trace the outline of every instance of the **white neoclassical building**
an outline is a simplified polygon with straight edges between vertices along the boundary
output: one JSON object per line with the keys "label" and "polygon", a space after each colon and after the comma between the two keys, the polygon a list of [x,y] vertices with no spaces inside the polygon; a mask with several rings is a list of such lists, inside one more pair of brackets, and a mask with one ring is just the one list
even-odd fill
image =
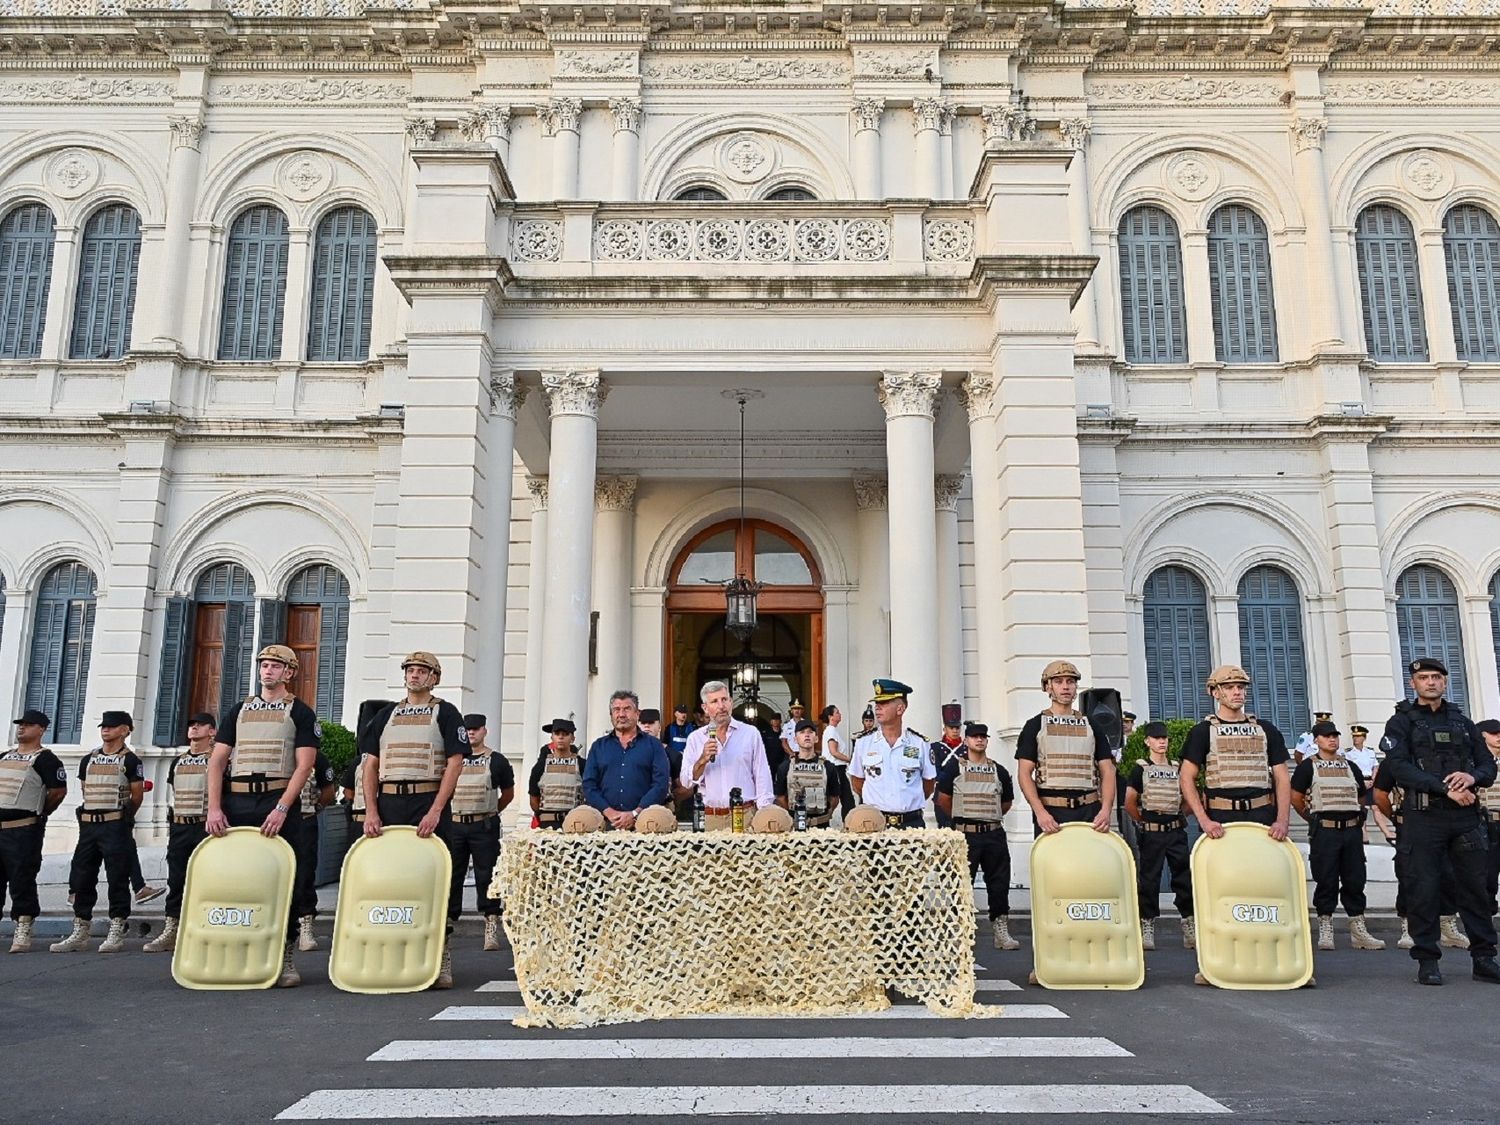
{"label": "white neoclassical building", "polygon": [[[1300,7],[1255,0],[867,5],[811,2],[647,5],[328,0],[0,0],[0,688],[9,714],[40,705],[64,747],[84,744],[104,707],[133,710],[140,746],[170,747],[189,714],[246,692],[257,645],[284,639],[304,654],[300,692],[331,718],[394,689],[405,650],[437,652],[448,698],[489,715],[503,748],[520,759],[556,714],[602,730],[608,692],[632,685],[648,705],[692,700],[697,682],[754,663],[766,701],[861,709],[871,677],[890,673],[915,685],[913,726],[933,733],[943,700],[1012,734],[1040,701],[1039,668],[1066,655],[1143,716],[1195,715],[1210,665],[1237,660],[1257,675],[1255,707],[1295,733],[1313,707],[1372,722],[1387,714],[1408,652],[1440,652],[1473,713],[1500,713],[1500,223],[1500,23],[1483,2]],[[760,629],[745,645],[724,633],[721,582],[739,572],[763,582]]]}

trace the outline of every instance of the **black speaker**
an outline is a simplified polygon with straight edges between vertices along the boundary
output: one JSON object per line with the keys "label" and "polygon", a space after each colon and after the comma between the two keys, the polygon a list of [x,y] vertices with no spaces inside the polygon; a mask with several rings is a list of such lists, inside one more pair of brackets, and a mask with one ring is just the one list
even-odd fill
{"label": "black speaker", "polygon": [[358,712],[356,728],[356,736],[360,736],[371,719],[383,709],[391,705],[391,700],[373,699],[361,701]]}
{"label": "black speaker", "polygon": [[1080,708],[1084,715],[1092,721],[1104,736],[1112,751],[1119,751],[1125,741],[1122,699],[1119,691],[1111,688],[1090,688],[1082,693]]}

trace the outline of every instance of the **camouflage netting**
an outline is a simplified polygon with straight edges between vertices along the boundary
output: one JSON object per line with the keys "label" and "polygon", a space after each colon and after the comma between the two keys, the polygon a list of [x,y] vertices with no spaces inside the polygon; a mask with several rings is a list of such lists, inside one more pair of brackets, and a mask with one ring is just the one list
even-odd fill
{"label": "camouflage netting", "polygon": [[962,1017],[997,1014],[999,1009],[974,1004],[974,907],[963,837],[952,831],[908,830],[862,835],[822,831],[775,835],[595,833],[571,836],[542,830],[508,834],[491,891],[506,903],[503,916],[527,1013],[515,1021],[520,1026],[579,1027],[634,1020],[695,1015],[807,1015],[873,1011],[888,1007],[887,988],[923,1002],[940,1015]]}

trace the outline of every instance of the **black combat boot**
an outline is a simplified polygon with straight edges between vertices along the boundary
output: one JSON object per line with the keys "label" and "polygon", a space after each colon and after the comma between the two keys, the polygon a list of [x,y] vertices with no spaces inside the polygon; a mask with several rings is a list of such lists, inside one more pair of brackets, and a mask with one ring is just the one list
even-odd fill
{"label": "black combat boot", "polygon": [[1473,959],[1473,978],[1483,982],[1500,984],[1500,966],[1494,957],[1481,957]]}
{"label": "black combat boot", "polygon": [[1424,960],[1419,962],[1417,980],[1418,984],[1441,986],[1443,981],[1439,966],[1439,962],[1435,960]]}

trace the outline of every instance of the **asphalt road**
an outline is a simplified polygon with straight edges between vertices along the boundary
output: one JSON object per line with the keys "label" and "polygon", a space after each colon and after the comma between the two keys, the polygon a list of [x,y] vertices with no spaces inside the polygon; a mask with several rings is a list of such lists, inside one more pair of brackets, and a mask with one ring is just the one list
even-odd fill
{"label": "asphalt road", "polygon": [[[688,1124],[721,1114],[775,1122],[820,1115],[891,1123],[1041,1120],[1141,1121],[1110,1111],[1128,1105],[1158,1121],[1234,1117],[1247,1122],[1496,1121],[1500,1076],[1494,1065],[1500,989],[1471,981],[1467,953],[1448,951],[1445,988],[1417,987],[1412,963],[1402,951],[1319,954],[1316,989],[1263,993],[1225,992],[1192,985],[1194,962],[1169,932],[1137,993],[1054,991],[1025,987],[1030,954],[993,952],[981,929],[982,999],[1003,1004],[1020,1018],[957,1021],[932,1018],[672,1021],[567,1032],[517,1029],[503,1019],[432,1019],[451,1007],[495,1009],[519,1003],[514,992],[475,990],[511,977],[509,952],[483,954],[473,936],[460,938],[453,991],[377,998],[343,994],[326,982],[326,953],[298,955],[307,985],[291,991],[196,994],[171,982],[168,956],[130,953],[0,956],[0,1005],[5,1078],[0,1122],[203,1123],[311,1119],[573,1122],[608,1106],[616,1119]],[[422,1060],[420,1056],[453,1051],[489,1058]]]}

